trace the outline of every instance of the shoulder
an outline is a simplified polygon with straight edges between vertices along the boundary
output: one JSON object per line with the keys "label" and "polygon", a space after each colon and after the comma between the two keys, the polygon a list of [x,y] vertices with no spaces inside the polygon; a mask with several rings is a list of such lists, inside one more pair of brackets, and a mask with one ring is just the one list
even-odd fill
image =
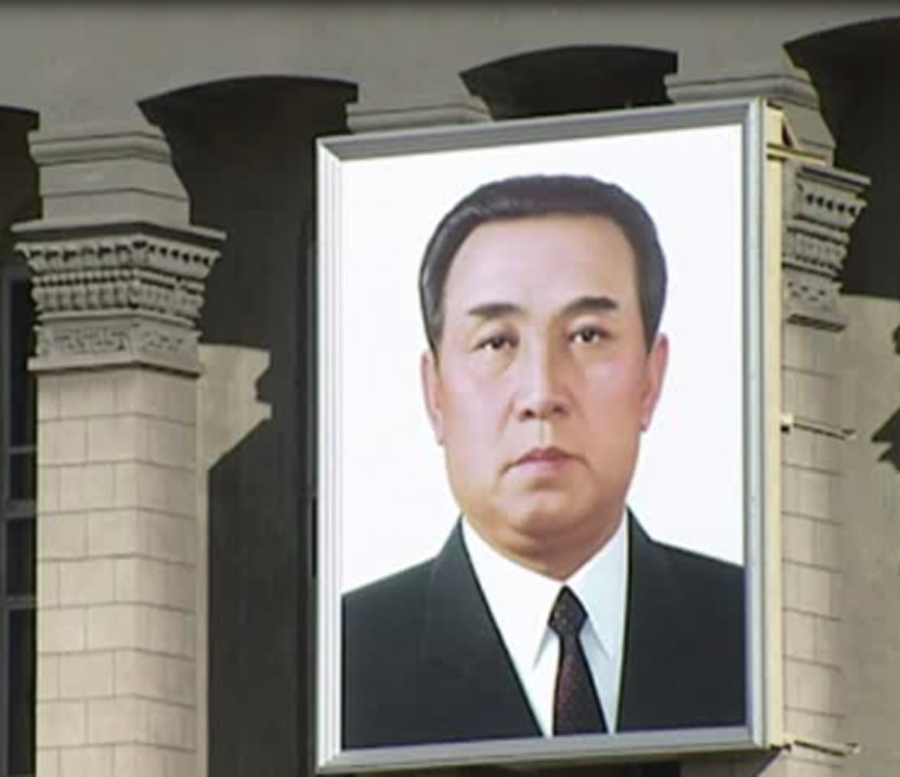
{"label": "shoulder", "polygon": [[666,588],[666,594],[673,594],[703,612],[722,609],[735,612],[738,616],[742,615],[744,592],[744,570],[741,566],[652,540],[635,520],[631,536],[634,573],[651,579],[653,587]]}
{"label": "shoulder", "polygon": [[367,641],[385,633],[386,628],[392,628],[397,633],[405,633],[416,626],[421,618],[434,561],[427,561],[347,593],[341,598],[346,638],[362,635]]}
{"label": "shoulder", "polygon": [[[654,726],[667,727],[737,725],[745,720],[746,674],[745,647],[745,570],[740,566],[654,541],[642,533],[632,558],[630,633],[635,650],[642,651],[641,672],[666,688],[666,714],[652,721]],[[664,668],[675,666],[678,670],[677,680],[659,676],[656,666]],[[658,658],[661,649],[666,660]]]}
{"label": "shoulder", "polygon": [[408,635],[421,629],[428,609],[443,604],[443,597],[463,586],[471,574],[459,524],[458,523],[436,556],[432,558],[345,594],[342,599],[345,638],[362,632],[375,639],[383,638],[387,626],[396,634]]}
{"label": "shoulder", "polygon": [[343,621],[343,742],[346,747],[366,747],[415,741],[419,725],[426,716],[420,694],[426,679],[422,657],[422,645],[426,622],[429,582],[434,561],[418,565],[348,593],[342,599]]}
{"label": "shoulder", "polygon": [[737,565],[690,551],[661,544],[657,544],[660,553],[664,554],[668,569],[675,583],[692,603],[702,607],[718,609],[721,607],[741,613],[744,590],[744,569]]}
{"label": "shoulder", "polygon": [[346,594],[342,599],[343,633],[343,656],[347,687],[359,693],[371,693],[386,682],[397,684],[417,671],[421,663],[422,645],[428,622],[430,582],[435,561],[428,561]]}
{"label": "shoulder", "polygon": [[[663,546],[671,573],[666,583],[678,595],[675,610],[679,615],[686,645],[691,645],[692,658],[698,675],[708,689],[705,693],[710,700],[718,698],[719,702],[710,708],[721,711],[719,720],[742,721],[744,704],[745,640],[745,576],[743,567],[685,550]],[[716,690],[708,688],[711,681]]]}
{"label": "shoulder", "polygon": [[743,568],[738,565],[692,551],[660,543],[654,542],[655,546],[666,555],[669,565],[675,570],[692,580],[696,579],[698,582],[713,581],[738,583],[743,577]]}
{"label": "shoulder", "polygon": [[663,544],[649,538],[640,527],[636,526],[632,556],[631,592],[633,601],[640,602],[645,611],[649,606],[658,618],[664,613],[669,622],[677,622],[685,644],[693,644],[700,652],[720,653],[719,662],[736,667],[742,664],[744,647],[746,575],[743,567],[692,551]]}

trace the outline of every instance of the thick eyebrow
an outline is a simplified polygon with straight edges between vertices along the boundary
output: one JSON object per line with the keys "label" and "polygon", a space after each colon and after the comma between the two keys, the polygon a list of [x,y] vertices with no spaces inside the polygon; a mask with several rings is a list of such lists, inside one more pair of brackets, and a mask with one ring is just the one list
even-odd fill
{"label": "thick eyebrow", "polygon": [[[601,313],[618,310],[620,306],[617,300],[607,296],[583,296],[573,300],[564,307],[562,313],[565,317],[591,313]],[[522,314],[524,310],[520,305],[506,302],[487,302],[476,305],[467,311],[467,315],[485,320],[489,320],[507,316]]]}
{"label": "thick eyebrow", "polygon": [[618,301],[608,296],[583,296],[572,301],[565,306],[563,313],[568,316],[592,313],[601,313],[618,310],[620,306]]}
{"label": "thick eyebrow", "polygon": [[502,302],[488,302],[474,306],[467,311],[467,315],[487,320],[519,314],[523,313],[523,308],[517,304]]}

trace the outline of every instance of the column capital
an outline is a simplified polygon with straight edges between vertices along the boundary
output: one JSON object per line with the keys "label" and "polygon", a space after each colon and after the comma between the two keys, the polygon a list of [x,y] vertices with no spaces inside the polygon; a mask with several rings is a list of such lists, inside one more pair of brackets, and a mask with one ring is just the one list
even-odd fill
{"label": "column capital", "polygon": [[100,222],[75,225],[67,220],[61,224],[34,222],[16,227],[18,254],[24,258],[32,272],[32,290],[38,320],[36,353],[30,364],[32,371],[52,371],[133,363],[190,373],[200,372],[197,349],[199,319],[204,299],[205,281],[219,255],[220,233],[185,226],[178,228],[145,222]]}
{"label": "column capital", "polygon": [[847,254],[850,240],[850,230],[865,206],[861,194],[868,184],[867,177],[828,166],[788,159],[785,166],[783,201],[784,242],[782,259],[784,270],[785,322],[840,332],[846,325],[845,317],[840,309],[837,279]]}
{"label": "column capital", "polygon": [[30,266],[36,313],[37,348],[30,369],[43,372],[136,364],[192,374],[199,373],[197,346],[206,279],[220,253],[225,234],[189,224],[189,200],[173,166],[169,147],[161,131],[150,123],[130,122],[53,128],[29,135],[31,154],[39,168],[43,218],[13,226],[17,253]]}

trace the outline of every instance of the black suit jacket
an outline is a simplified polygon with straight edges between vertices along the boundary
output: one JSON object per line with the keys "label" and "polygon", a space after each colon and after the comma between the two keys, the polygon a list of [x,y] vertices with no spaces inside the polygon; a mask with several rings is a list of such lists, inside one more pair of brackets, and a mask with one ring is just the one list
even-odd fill
{"label": "black suit jacket", "polygon": [[[343,745],[352,748],[542,736],[478,584],[458,524],[437,558],[344,596]],[[634,518],[630,518],[630,583],[618,731],[742,725],[745,717],[744,604],[742,569],[651,541]]]}

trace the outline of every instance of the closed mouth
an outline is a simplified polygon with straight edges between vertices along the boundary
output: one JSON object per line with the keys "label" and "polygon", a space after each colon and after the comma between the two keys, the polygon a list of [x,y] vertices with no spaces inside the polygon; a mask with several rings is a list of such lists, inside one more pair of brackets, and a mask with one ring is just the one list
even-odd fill
{"label": "closed mouth", "polygon": [[531,449],[525,454],[514,461],[511,466],[514,467],[532,464],[543,464],[550,465],[562,463],[573,458],[568,452],[556,447],[543,447]]}

